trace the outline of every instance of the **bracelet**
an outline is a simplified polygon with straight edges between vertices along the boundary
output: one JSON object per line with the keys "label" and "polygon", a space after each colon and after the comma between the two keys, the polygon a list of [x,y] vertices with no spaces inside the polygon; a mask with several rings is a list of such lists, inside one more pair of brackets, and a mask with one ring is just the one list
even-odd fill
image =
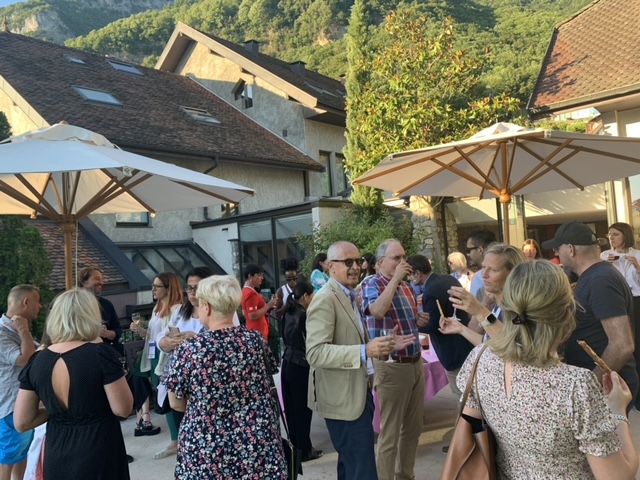
{"label": "bracelet", "polygon": [[618,414],[614,414],[614,418],[619,421],[626,422],[629,426],[630,424],[629,418],[624,415]]}

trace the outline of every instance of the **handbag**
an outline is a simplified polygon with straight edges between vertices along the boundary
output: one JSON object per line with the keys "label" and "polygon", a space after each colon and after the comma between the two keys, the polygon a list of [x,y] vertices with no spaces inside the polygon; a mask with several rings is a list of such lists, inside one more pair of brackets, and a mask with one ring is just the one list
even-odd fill
{"label": "handbag", "polygon": [[495,480],[497,476],[496,460],[495,459],[496,443],[494,435],[484,419],[484,413],[481,419],[475,419],[461,413],[467,401],[472,385],[476,383],[476,392],[481,413],[482,409],[477,387],[476,373],[480,357],[487,347],[485,346],[479,353],[472,368],[460,405],[460,411],[456,422],[453,436],[440,478],[442,480]]}
{"label": "handbag", "polygon": [[[284,456],[287,464],[287,480],[296,480],[298,476],[303,474],[302,465],[302,452],[294,446],[290,439],[290,435],[286,419],[283,412],[277,392],[277,388],[273,379],[273,374],[269,364],[268,356],[266,350],[263,352],[265,368],[270,384],[270,394],[272,398],[272,402],[277,406],[273,408],[279,413],[277,421],[281,420],[285,429],[286,437],[281,437]],[[266,343],[264,348],[267,348]]]}

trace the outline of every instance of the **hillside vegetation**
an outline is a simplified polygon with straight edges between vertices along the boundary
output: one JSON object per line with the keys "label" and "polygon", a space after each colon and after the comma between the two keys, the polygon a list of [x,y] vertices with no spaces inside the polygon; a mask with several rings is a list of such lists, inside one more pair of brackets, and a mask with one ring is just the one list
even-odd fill
{"label": "hillside vegetation", "polygon": [[[69,29],[82,35],[65,43],[71,47],[117,56],[148,65],[154,65],[178,20],[198,29],[237,42],[253,39],[262,42],[262,51],[288,61],[303,60],[308,68],[336,78],[346,72],[346,50],[344,36],[347,28],[353,0],[177,0],[173,2],[154,0],[124,2],[120,0],[83,1],[79,0],[31,0],[8,8],[18,12],[22,5],[34,9],[54,8],[67,19],[63,6],[84,4],[106,9],[102,13],[87,13],[68,21]],[[423,14],[437,21],[450,17],[456,30],[457,47],[478,55],[490,49],[491,59],[481,79],[488,93],[508,92],[526,102],[532,89],[555,24],[569,17],[588,4],[590,0],[416,0],[410,3],[388,0],[371,0],[366,4],[372,13],[369,17],[374,40],[382,19],[391,11],[414,4]],[[107,6],[125,3],[141,6],[154,1],[166,4],[162,9],[147,11],[116,20],[96,30],[96,24],[116,14]]]}

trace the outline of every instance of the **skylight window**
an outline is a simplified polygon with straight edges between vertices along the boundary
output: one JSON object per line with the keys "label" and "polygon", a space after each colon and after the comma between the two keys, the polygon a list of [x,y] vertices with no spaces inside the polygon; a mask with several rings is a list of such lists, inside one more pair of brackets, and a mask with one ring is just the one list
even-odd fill
{"label": "skylight window", "polygon": [[139,69],[132,65],[126,63],[113,60],[106,60],[110,65],[117,70],[136,75],[142,76],[144,75]]}
{"label": "skylight window", "polygon": [[221,122],[207,111],[203,109],[192,107],[181,106],[180,109],[186,113],[190,116],[195,120],[199,122],[217,125],[221,124]]}
{"label": "skylight window", "polygon": [[64,54],[63,57],[64,58],[68,61],[72,63],[83,65],[87,64],[85,62],[85,61],[78,57],[73,55],[68,54]]}
{"label": "skylight window", "polygon": [[105,104],[118,106],[122,106],[122,103],[118,100],[111,94],[109,92],[83,87],[77,86],[73,86],[74,90],[86,100],[88,101]]}
{"label": "skylight window", "polygon": [[305,85],[311,88],[317,92],[320,93],[329,95],[334,97],[339,98],[338,95],[335,94],[321,87],[312,84],[308,82],[305,82]]}

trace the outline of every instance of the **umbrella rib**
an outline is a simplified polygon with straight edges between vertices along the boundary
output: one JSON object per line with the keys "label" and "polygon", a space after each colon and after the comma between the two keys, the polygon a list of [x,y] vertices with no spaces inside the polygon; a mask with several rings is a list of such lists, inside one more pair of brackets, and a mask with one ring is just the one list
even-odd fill
{"label": "umbrella rib", "polygon": [[[78,218],[82,218],[86,215],[124,193],[128,193],[140,203],[143,208],[147,209],[147,206],[133,195],[129,189],[150,177],[150,175],[147,175],[132,182],[126,189],[127,176],[119,180],[105,169],[101,169],[101,172],[109,178],[109,183],[105,184],[97,194],[89,200],[77,214]],[[148,210],[153,213],[153,208]],[[136,170],[133,175],[138,174]]]}
{"label": "umbrella rib", "polygon": [[44,208],[39,204],[9,185],[4,181],[0,179],[0,192],[4,193],[14,198],[22,203],[28,207],[55,221],[59,221],[59,215],[55,211]]}
{"label": "umbrella rib", "polygon": [[[398,171],[427,161],[432,160],[436,157],[444,156],[454,152],[460,153],[460,150],[456,147],[452,147],[452,148],[443,152],[440,152],[436,155],[425,157],[421,157],[418,159],[409,161],[405,163],[391,167],[380,172],[372,173],[366,173],[362,176],[367,177],[364,181],[368,181],[384,175]],[[467,155],[471,155],[484,147],[484,143],[473,148]],[[450,165],[457,163],[463,159],[459,158],[452,161]],[[356,185],[361,183],[359,178],[352,183]],[[392,156],[392,160],[398,158],[397,156]],[[438,174],[441,170],[433,173]],[[427,179],[431,177],[426,177]]]}
{"label": "umbrella rib", "polygon": [[[15,174],[15,176],[33,195],[37,197],[39,201],[41,206],[44,205],[44,207],[54,215],[57,215],[57,213],[51,204],[45,199],[44,194],[39,192],[34,188],[32,184],[27,181],[22,174]],[[44,184],[46,191],[46,186],[51,176],[49,173],[47,180]]]}
{"label": "umbrella rib", "polygon": [[74,179],[74,184],[72,188],[71,196],[69,200],[68,204],[66,207],[66,214],[70,216],[75,202],[79,185],[80,177],[82,173],[82,171],[77,171],[75,176]]}
{"label": "umbrella rib", "polygon": [[515,153],[517,149],[518,145],[518,139],[516,136],[513,140],[513,145],[509,160],[507,167],[505,183],[505,190],[507,191],[511,190],[508,188],[512,173],[515,157]]}
{"label": "umbrella rib", "polygon": [[204,194],[224,201],[227,203],[234,203],[232,204],[238,203],[237,201],[215,193],[207,191],[207,190],[197,186],[183,182],[174,180],[174,182],[183,186]]}
{"label": "umbrella rib", "polygon": [[[554,143],[558,147],[545,158],[544,158],[534,152],[523,144],[522,144],[520,148],[528,153],[533,157],[537,159],[540,163],[525,176],[513,187],[513,191],[516,192],[552,170],[555,171],[569,182],[573,184],[578,188],[583,188],[583,187],[558,168],[556,168],[579,152],[575,150],[554,164],[550,161],[567,146],[572,140],[568,140],[559,145]],[[545,167],[548,167],[536,175],[537,172]]]}
{"label": "umbrella rib", "polygon": [[[602,155],[608,157],[631,162],[634,163],[640,163],[640,159],[636,158],[597,149],[595,149],[579,145],[568,145],[567,148],[581,152],[590,153],[598,155]],[[557,145],[557,143],[552,141],[547,138],[546,139],[540,138],[536,138],[531,141],[553,145]]]}
{"label": "umbrella rib", "polygon": [[[487,189],[487,185],[497,190],[497,188],[491,181],[471,160],[464,151],[459,150],[456,146],[454,149],[460,154],[462,158],[454,160],[450,164],[446,164],[435,158],[430,158],[431,161],[442,167],[441,169],[421,178],[415,182],[400,190],[397,194],[401,194],[419,184],[442,172],[443,170],[447,170],[479,186],[483,189]],[[472,176],[452,166],[455,163],[457,163],[463,159],[466,160],[474,170],[485,179],[486,183],[484,183]]]}
{"label": "umbrella rib", "polygon": [[[490,166],[488,170],[489,174],[493,170],[499,179],[499,175],[495,168],[495,163],[500,150],[496,149],[490,163]],[[488,185],[494,189],[494,193],[498,196],[500,193],[496,185],[490,180],[489,175],[486,175],[486,181]],[[484,191],[487,190],[491,191],[491,189],[486,189],[487,185],[483,185],[483,187],[478,198],[482,199],[484,195]],[[484,176],[484,173],[480,172],[483,176]]]}

